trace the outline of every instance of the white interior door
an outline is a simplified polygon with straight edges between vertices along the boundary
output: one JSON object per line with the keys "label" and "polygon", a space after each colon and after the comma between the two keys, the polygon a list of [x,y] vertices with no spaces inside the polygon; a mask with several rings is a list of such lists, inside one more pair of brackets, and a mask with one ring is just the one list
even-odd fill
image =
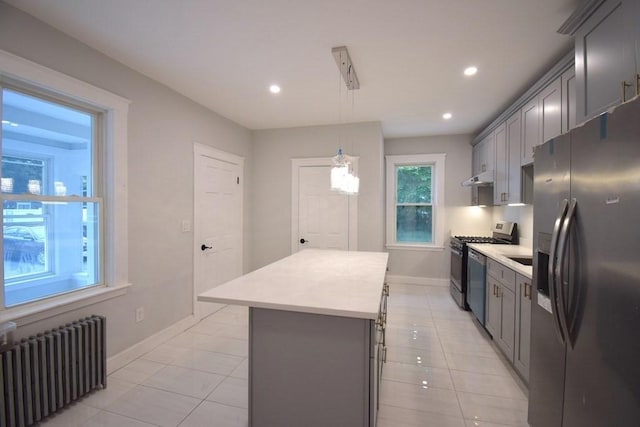
{"label": "white interior door", "polygon": [[219,304],[196,302],[197,295],[203,292],[237,277],[242,274],[242,183],[243,162],[241,158],[201,146],[196,146],[195,154],[194,213],[195,228],[194,233],[194,313],[199,319],[220,308]]}
{"label": "white interior door", "polygon": [[296,252],[305,248],[319,248],[349,250],[355,250],[357,241],[356,229],[357,197],[344,195],[330,189],[330,177],[331,163],[330,159],[311,159],[301,160],[294,160],[293,169],[292,242],[292,252]]}

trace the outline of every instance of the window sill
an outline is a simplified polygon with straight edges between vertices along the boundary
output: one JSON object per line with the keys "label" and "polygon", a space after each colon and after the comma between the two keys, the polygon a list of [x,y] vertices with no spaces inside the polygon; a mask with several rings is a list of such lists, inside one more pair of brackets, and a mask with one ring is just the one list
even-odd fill
{"label": "window sill", "polygon": [[399,250],[422,251],[443,251],[445,248],[442,246],[435,246],[413,245],[391,244],[386,244],[386,248],[390,250]]}
{"label": "window sill", "polygon": [[21,306],[6,309],[0,312],[0,324],[5,322],[12,321],[16,322],[19,327],[62,314],[126,294],[127,290],[132,284],[128,283],[122,285],[110,287],[105,286],[87,289],[39,301]]}

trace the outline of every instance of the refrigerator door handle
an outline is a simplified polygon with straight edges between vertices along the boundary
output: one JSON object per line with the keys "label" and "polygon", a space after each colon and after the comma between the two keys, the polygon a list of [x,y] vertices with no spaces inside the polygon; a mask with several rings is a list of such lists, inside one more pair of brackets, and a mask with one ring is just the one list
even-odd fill
{"label": "refrigerator door handle", "polygon": [[564,331],[560,319],[556,284],[558,279],[556,270],[557,260],[558,239],[561,230],[561,226],[564,222],[567,212],[569,203],[567,199],[563,199],[560,210],[555,222],[551,238],[548,271],[549,296],[551,300],[554,323],[557,336],[561,344],[565,344],[565,340]]}
{"label": "refrigerator door handle", "polygon": [[575,214],[577,205],[577,201],[574,197],[571,202],[562,227],[560,233],[557,252],[558,252],[558,260],[555,267],[555,275],[557,279],[557,292],[560,309],[559,311],[560,323],[566,338],[570,343],[570,336],[568,322],[568,311],[567,302],[565,298],[564,280],[565,274],[565,267],[568,237],[575,218]]}

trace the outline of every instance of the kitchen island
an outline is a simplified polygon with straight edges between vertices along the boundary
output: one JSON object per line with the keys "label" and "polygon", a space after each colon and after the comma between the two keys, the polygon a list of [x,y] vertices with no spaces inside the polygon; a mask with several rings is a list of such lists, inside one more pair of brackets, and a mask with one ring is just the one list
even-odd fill
{"label": "kitchen island", "polygon": [[374,426],[377,409],[377,388],[382,359],[381,329],[383,322],[381,304],[388,257],[387,253],[307,249],[233,280],[198,296],[199,301],[249,306],[249,425],[253,427],[268,426]]}

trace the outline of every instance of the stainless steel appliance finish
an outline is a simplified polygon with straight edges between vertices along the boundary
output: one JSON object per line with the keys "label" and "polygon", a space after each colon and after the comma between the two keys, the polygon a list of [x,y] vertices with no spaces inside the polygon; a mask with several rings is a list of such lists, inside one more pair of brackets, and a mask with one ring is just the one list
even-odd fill
{"label": "stainless steel appliance finish", "polygon": [[640,239],[634,227],[640,207],[640,102],[636,100],[621,106],[537,148],[535,152],[534,213],[534,288],[532,310],[531,358],[529,393],[529,423],[533,427],[637,426],[640,414],[640,342],[637,338],[637,326],[640,321]]}
{"label": "stainless steel appliance finish", "polygon": [[467,294],[468,278],[467,274],[468,270],[468,265],[467,256],[468,252],[467,243],[518,244],[517,224],[511,222],[499,221],[494,224],[492,237],[480,236],[455,236],[450,239],[451,267],[450,284],[450,292],[455,302],[462,308],[466,310],[469,309]]}
{"label": "stainless steel appliance finish", "polygon": [[468,309],[465,301],[466,285],[466,272],[467,256],[466,245],[457,238],[452,238],[450,242],[451,261],[450,264],[450,294],[458,306],[464,309]]}
{"label": "stainless steel appliance finish", "polygon": [[485,313],[486,291],[486,256],[469,248],[468,253],[468,277],[467,298],[469,306],[471,310],[482,325],[485,325]]}

